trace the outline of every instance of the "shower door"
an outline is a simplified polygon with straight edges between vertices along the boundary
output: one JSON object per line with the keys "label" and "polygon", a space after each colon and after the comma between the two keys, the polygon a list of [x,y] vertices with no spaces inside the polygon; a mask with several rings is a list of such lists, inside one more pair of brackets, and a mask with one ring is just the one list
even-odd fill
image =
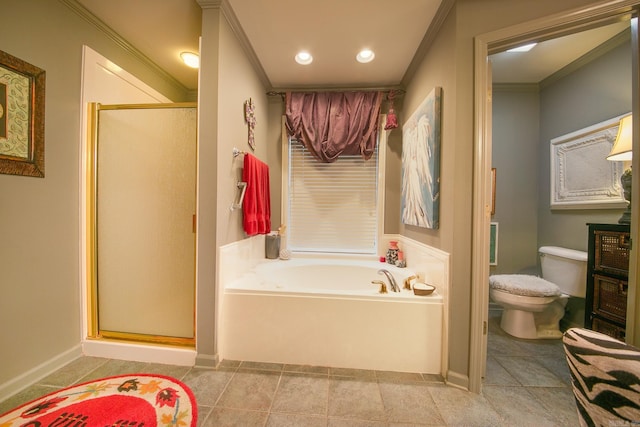
{"label": "shower door", "polygon": [[196,188],[196,104],[105,105],[91,104],[91,118],[92,148],[90,152],[89,228],[90,268],[90,324],[88,329],[92,338],[107,338],[181,345],[194,345],[195,324],[195,230]]}

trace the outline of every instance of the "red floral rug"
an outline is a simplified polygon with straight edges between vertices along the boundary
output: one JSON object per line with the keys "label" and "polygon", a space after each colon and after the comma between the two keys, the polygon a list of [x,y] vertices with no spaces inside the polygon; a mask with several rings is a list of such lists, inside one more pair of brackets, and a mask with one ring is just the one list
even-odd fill
{"label": "red floral rug", "polygon": [[23,405],[0,416],[0,427],[17,426],[63,426],[84,427],[125,426],[129,427],[176,426],[195,427],[197,420],[197,405],[192,391],[184,384],[176,379],[167,376],[144,374],[131,374],[105,378],[62,389]]}

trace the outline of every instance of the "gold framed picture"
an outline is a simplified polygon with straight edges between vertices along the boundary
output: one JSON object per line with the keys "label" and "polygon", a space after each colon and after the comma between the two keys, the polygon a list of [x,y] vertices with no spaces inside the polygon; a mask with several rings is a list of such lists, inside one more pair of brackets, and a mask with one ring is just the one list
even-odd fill
{"label": "gold framed picture", "polygon": [[44,125],[45,93],[45,71],[5,52],[0,51],[0,173],[18,175],[38,177],[44,177]]}

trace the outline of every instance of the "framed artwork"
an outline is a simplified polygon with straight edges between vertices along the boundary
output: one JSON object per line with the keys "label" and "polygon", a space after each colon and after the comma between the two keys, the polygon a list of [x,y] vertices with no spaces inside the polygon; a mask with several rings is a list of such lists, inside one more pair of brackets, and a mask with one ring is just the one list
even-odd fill
{"label": "framed artwork", "polygon": [[627,204],[625,200],[621,186],[620,179],[623,172],[623,163],[606,159],[615,141],[620,120],[624,116],[619,116],[602,122],[556,138],[552,139],[550,145],[551,165],[550,169],[551,195],[550,205],[552,209],[606,209],[625,208]]}
{"label": "framed artwork", "polygon": [[498,246],[498,222],[490,222],[490,237],[489,260],[489,266],[497,266]]}
{"label": "framed artwork", "polygon": [[404,224],[434,229],[439,229],[440,162],[441,112],[441,87],[435,87],[416,110],[403,125],[401,209],[401,216]]}
{"label": "framed artwork", "polygon": [[18,175],[38,177],[44,177],[44,119],[45,97],[45,71],[0,50],[0,173]]}
{"label": "framed artwork", "polygon": [[495,215],[496,201],[496,172],[497,174],[496,168],[492,168],[491,171],[491,215]]}

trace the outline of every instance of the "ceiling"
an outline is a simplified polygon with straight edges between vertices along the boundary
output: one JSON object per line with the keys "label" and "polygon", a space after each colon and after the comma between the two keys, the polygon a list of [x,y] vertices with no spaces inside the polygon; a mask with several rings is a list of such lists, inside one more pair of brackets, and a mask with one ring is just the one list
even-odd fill
{"label": "ceiling", "polygon": [[[222,0],[227,2],[240,27],[240,32],[251,47],[272,89],[334,87],[388,87],[400,84],[440,5],[443,0],[404,0],[400,3],[386,0]],[[189,90],[197,89],[197,70],[188,68],[181,61],[179,55],[184,50],[197,52],[201,30],[202,12],[197,0],[76,0],[84,7]],[[620,32],[628,23],[616,24],[540,43],[528,53],[501,53],[492,56],[494,83],[537,83]],[[361,65],[354,57],[363,48],[370,48],[377,54],[371,63]],[[310,65],[298,65],[293,56],[300,50],[308,50],[315,58]]]}

